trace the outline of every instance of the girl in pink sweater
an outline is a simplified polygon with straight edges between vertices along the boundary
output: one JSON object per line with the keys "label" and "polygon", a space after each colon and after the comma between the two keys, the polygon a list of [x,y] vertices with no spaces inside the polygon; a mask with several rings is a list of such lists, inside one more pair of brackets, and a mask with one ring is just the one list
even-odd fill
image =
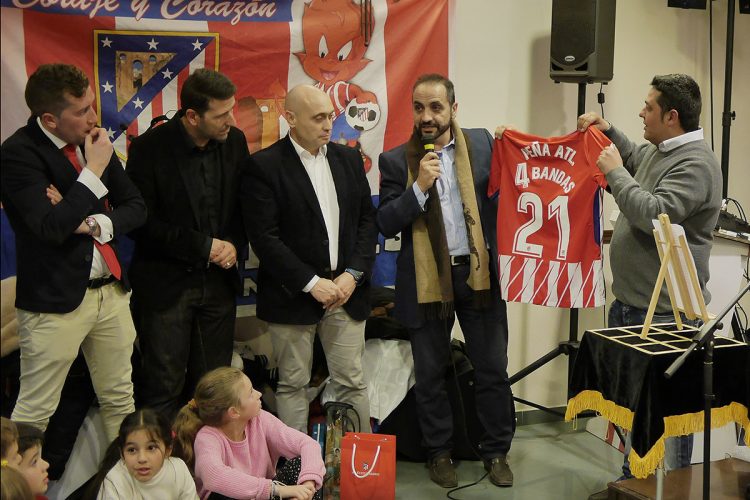
{"label": "girl in pink sweater", "polygon": [[[205,374],[197,385],[194,399],[181,409],[174,423],[175,434],[174,455],[181,457],[193,470],[201,499],[253,499],[290,498],[304,500],[318,498],[325,470],[318,443],[308,436],[287,426],[271,414],[261,409],[260,393],[254,389],[248,377],[239,369],[228,367],[221,367]],[[280,457],[290,459],[278,473],[275,467]],[[287,473],[293,470],[299,472],[292,477]],[[274,480],[283,478],[288,485]]]}

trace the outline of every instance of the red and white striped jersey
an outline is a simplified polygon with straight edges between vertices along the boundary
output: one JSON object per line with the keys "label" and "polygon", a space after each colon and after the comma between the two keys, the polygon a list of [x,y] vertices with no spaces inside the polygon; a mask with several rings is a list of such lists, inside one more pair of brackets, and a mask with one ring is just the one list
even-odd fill
{"label": "red and white striped jersey", "polygon": [[344,112],[348,103],[354,98],[349,94],[350,83],[343,81],[339,81],[332,85],[327,87],[321,82],[317,82],[314,86],[322,90],[328,94],[334,106],[334,111],[336,118]]}
{"label": "red and white striped jersey", "polygon": [[577,131],[565,136],[545,138],[508,130],[495,142],[488,191],[490,197],[499,192],[499,207],[497,219],[498,269],[502,297],[509,301],[568,308],[597,307],[604,304],[604,288],[601,241],[603,196],[600,187],[606,187],[606,179],[595,164],[602,149],[611,143],[596,127],[589,127],[585,133]]}

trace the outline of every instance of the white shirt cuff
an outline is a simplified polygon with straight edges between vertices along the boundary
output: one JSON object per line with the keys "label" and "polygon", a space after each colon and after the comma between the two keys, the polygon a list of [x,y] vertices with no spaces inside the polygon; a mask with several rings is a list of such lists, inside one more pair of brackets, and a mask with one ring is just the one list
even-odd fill
{"label": "white shirt cuff", "polygon": [[309,293],[321,278],[319,276],[315,275],[308,283],[303,289],[303,292],[308,293]]}
{"label": "white shirt cuff", "polygon": [[96,195],[98,199],[102,199],[107,195],[108,191],[106,187],[96,175],[92,171],[84,167],[78,177],[77,181],[83,184]]}
{"label": "white shirt cuff", "polygon": [[429,195],[428,193],[423,193],[419,187],[416,181],[412,184],[413,190],[420,207],[424,212],[424,207]]}
{"label": "white shirt cuff", "polygon": [[107,243],[113,239],[113,226],[112,222],[110,218],[103,214],[93,214],[92,216],[97,222],[100,228],[100,236],[94,236],[94,239],[100,243],[104,244]]}

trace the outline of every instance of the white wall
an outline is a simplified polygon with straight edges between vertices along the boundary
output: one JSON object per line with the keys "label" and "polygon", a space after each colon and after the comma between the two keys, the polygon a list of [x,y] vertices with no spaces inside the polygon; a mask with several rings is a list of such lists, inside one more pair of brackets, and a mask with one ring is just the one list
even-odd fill
{"label": "white wall", "polygon": [[[460,123],[466,127],[485,127],[492,131],[497,124],[511,123],[530,133],[544,136],[565,134],[575,128],[577,105],[577,86],[572,84],[554,84],[548,74],[552,0],[454,0],[453,50],[454,62],[451,76],[456,86]],[[634,140],[642,139],[642,123],[638,115],[654,74],[685,73],[692,75],[701,86],[704,102],[702,125],[710,143],[709,102],[709,11],[667,8],[667,0],[621,0],[617,3],[614,78],[604,89],[606,95],[605,116]],[[750,14],[736,15],[732,106],[738,117],[732,125],[729,173],[729,196],[736,198],[750,212],[750,37]],[[568,311],[510,303],[509,374],[515,372],[568,338]],[[557,406],[566,403],[567,358],[561,357],[513,386],[515,395],[544,405]],[[715,151],[721,156],[721,116],[723,98],[727,0],[715,0],[713,22]],[[580,330],[605,326],[605,311],[600,308],[580,311]],[[587,88],[587,110],[600,110],[595,97],[599,87],[597,83]],[[605,206],[607,220],[615,203],[608,194]],[[750,296],[742,304],[750,311]],[[712,276],[712,280],[721,280],[721,276]],[[608,303],[612,297],[608,290]]]}

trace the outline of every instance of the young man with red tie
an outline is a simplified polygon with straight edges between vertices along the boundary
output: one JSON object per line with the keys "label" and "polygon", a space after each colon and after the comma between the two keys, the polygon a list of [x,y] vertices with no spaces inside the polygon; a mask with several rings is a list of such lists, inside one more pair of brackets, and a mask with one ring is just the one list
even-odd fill
{"label": "young man with red tie", "polygon": [[21,367],[20,392],[12,417],[13,421],[27,422],[44,430],[60,399],[60,393],[68,371],[80,348],[86,358],[109,440],[115,439],[122,418],[134,410],[130,360],[135,333],[129,307],[129,284],[116,252],[116,237],[137,227],[145,222],[146,208],[140,193],[126,175],[105,130],[97,126],[97,115],[92,106],[95,98],[87,77],[79,68],[65,64],[47,64],[39,67],[30,77],[25,90],[26,103],[33,114],[27,123],[0,146],[2,191],[2,202],[16,236],[17,276],[17,300]]}

